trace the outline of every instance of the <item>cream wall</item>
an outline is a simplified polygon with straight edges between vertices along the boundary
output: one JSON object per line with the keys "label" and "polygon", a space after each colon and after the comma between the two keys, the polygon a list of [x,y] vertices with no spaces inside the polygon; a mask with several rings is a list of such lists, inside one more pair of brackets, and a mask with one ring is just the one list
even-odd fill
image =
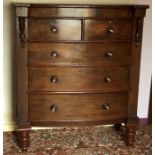
{"label": "cream wall", "polygon": [[[14,23],[15,18],[14,9],[12,5],[11,4],[12,2],[27,3],[41,3],[41,1],[37,0],[14,0],[16,1],[9,0],[5,0],[3,1],[4,5],[4,12],[3,27],[4,34],[3,38],[4,42],[4,48],[3,57],[4,63],[3,67],[4,91],[3,89],[4,95],[3,117],[4,119],[3,123],[4,127],[4,131],[11,130],[15,129],[14,128],[16,123],[15,118],[15,111],[16,107],[15,104],[16,100],[15,97],[16,93],[15,88],[16,85],[14,81],[15,81],[15,21]],[[142,50],[142,58],[141,65],[140,82],[139,99],[138,106],[138,116],[142,118],[147,117],[148,109],[149,94],[151,77],[151,33],[152,35],[151,26],[151,10],[150,8],[147,12],[147,17],[145,18],[144,31],[144,36]],[[97,0],[44,0],[43,3],[76,3],[76,4],[80,3],[85,4],[83,3],[100,4],[132,4],[130,3],[139,4],[148,4],[152,5],[150,0]]]}

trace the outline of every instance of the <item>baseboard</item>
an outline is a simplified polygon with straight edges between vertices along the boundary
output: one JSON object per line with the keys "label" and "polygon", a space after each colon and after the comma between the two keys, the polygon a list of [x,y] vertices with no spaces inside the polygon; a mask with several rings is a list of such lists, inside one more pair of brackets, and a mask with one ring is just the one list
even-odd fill
{"label": "baseboard", "polygon": [[16,124],[3,124],[3,132],[11,131],[15,131],[17,128]]}
{"label": "baseboard", "polygon": [[137,118],[139,119],[139,123],[140,125],[144,125],[148,124],[148,118]]}

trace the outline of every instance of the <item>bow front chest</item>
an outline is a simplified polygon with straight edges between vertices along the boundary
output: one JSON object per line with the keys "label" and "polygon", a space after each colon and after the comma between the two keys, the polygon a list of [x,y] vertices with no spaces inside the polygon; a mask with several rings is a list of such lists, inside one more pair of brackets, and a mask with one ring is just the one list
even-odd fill
{"label": "bow front chest", "polygon": [[18,135],[19,145],[24,152],[29,145],[29,134],[31,127],[38,126],[71,126],[109,124],[113,124],[118,128],[123,122],[126,126],[126,143],[131,146],[134,140],[137,121],[137,108],[138,92],[139,70],[142,38],[143,20],[147,6],[145,5],[68,5],[34,4],[16,4],[16,58],[17,80],[17,109]]}

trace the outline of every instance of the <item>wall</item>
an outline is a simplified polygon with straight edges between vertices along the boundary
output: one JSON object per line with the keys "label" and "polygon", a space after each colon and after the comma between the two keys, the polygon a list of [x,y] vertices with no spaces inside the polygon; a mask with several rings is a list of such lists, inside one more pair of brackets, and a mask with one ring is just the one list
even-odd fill
{"label": "wall", "polygon": [[[4,11],[3,30],[4,34],[3,38],[4,42],[4,52],[3,57],[4,63],[3,67],[4,91],[3,89],[4,95],[4,105],[3,114],[4,122],[3,120],[4,127],[3,131],[12,130],[15,128],[16,121],[15,120],[15,113],[16,105],[15,107],[16,99],[15,100],[16,93],[15,88],[16,85],[14,81],[15,81],[15,23],[14,21],[15,17],[13,5],[11,5],[12,2],[27,3],[37,3],[35,2],[41,3],[41,1],[37,0],[17,0],[13,1],[9,0],[5,0],[3,1],[4,5]],[[140,88],[139,93],[138,112],[138,116],[143,118],[147,117],[148,107],[149,95],[151,76],[151,32],[152,34],[151,27],[151,10],[150,8],[147,12],[147,17],[145,18],[144,31],[144,35],[142,51],[141,71],[140,78]],[[115,2],[112,0],[61,0],[45,0],[42,2],[47,3],[76,3],[76,4],[80,3],[85,4],[83,3],[101,4],[128,4],[135,3],[148,4],[152,5],[150,0],[115,0]]]}

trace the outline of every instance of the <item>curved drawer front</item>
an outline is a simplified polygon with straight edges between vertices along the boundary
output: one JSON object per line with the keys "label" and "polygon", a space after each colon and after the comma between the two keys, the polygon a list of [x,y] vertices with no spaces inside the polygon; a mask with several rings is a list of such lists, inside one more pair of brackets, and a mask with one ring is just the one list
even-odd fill
{"label": "curved drawer front", "polygon": [[59,66],[68,65],[81,65],[86,66],[84,65],[90,66],[94,65],[115,64],[130,64],[131,62],[131,44],[129,43],[116,43],[112,42],[114,43],[82,43],[68,43],[70,44],[64,43],[66,44],[60,43],[30,43],[28,46],[29,54],[29,65],[36,66],[46,66],[61,65]]}
{"label": "curved drawer front", "polygon": [[100,67],[62,67],[40,68],[31,67],[30,69],[29,67],[29,90],[32,91],[96,91],[94,90],[107,92],[111,91],[128,90],[129,88],[129,68],[125,67],[111,67],[106,68]]}
{"label": "curved drawer front", "polygon": [[45,19],[29,19],[28,21],[29,27],[28,36],[28,40],[35,41],[44,41],[42,42],[49,41],[66,40],[81,40],[81,21],[79,20],[67,20],[69,19],[63,20]]}
{"label": "curved drawer front", "polygon": [[127,115],[127,111],[128,93],[117,93],[115,94],[104,94],[82,95],[36,95],[38,94],[29,95],[29,120],[32,121],[38,121],[36,122],[43,121],[88,121],[103,120],[107,120],[121,118],[125,118]]}
{"label": "curved drawer front", "polygon": [[85,40],[118,40],[131,40],[133,35],[132,30],[133,25],[131,20],[86,20],[85,23]]}

